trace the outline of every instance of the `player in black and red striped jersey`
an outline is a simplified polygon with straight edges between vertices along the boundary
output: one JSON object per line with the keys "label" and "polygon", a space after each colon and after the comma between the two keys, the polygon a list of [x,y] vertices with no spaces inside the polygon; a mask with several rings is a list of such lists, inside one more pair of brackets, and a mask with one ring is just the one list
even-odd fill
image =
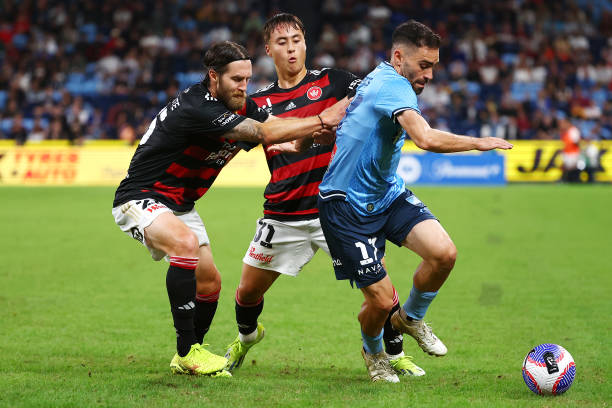
{"label": "player in black and red striped jersey", "polygon": [[[271,175],[270,181],[265,190],[264,216],[257,221],[255,235],[244,257],[241,279],[236,295],[236,317],[239,333],[237,338],[228,347],[226,354],[229,371],[240,367],[248,350],[264,337],[264,327],[257,320],[263,309],[263,295],[281,274],[297,276],[304,265],[310,261],[319,248],[329,252],[318,218],[317,200],[318,188],[330,160],[333,145],[312,145],[299,141],[295,147],[263,146]],[[305,64],[306,55],[305,30],[302,21],[292,14],[282,13],[271,18],[264,24],[264,40],[267,54],[274,59],[278,80],[267,87],[251,95],[257,106],[278,117],[303,117],[317,114],[327,107],[348,96],[352,96],[360,82],[359,78],[352,74],[338,69],[307,70]],[[387,353],[391,356],[394,368],[402,374],[423,375],[424,371],[403,354],[403,341],[401,333],[394,330],[388,320],[384,338]],[[395,294],[393,311],[400,307]]]}
{"label": "player in black and red striped jersey", "polygon": [[[141,141],[130,163],[128,174],[117,189],[112,212],[116,222],[123,231],[146,246],[156,261],[166,256],[171,264],[165,277],[177,339],[177,351],[170,366],[174,373],[232,376],[224,368],[228,360],[204,350],[201,344],[215,314],[221,283],[220,275],[214,264],[207,234],[202,220],[194,209],[194,202],[206,193],[221,170],[241,149],[248,149],[259,143],[276,143],[307,137],[318,131],[335,126],[343,115],[347,105],[344,101],[317,115],[302,119],[278,119],[259,108],[246,94],[247,84],[251,77],[251,62],[245,48],[231,41],[213,45],[205,54],[204,65],[207,71],[204,81],[183,91],[156,116]],[[235,112],[241,109],[245,112],[242,116]]]}

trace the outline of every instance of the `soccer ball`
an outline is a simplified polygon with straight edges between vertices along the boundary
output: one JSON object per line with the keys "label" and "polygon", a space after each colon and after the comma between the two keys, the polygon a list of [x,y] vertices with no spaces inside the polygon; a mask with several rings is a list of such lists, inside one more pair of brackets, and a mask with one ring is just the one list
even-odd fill
{"label": "soccer ball", "polygon": [[558,395],[563,393],[569,389],[573,382],[575,376],[576,368],[574,361],[570,353],[562,347],[555,344],[541,344],[530,351],[524,359],[522,371],[524,381],[530,390],[539,395]]}

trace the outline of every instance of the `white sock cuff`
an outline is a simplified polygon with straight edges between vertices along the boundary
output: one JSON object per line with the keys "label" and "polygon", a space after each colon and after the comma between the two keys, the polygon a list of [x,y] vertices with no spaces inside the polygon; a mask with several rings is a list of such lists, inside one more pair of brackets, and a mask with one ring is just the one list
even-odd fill
{"label": "white sock cuff", "polygon": [[249,343],[255,341],[257,337],[257,327],[254,331],[246,335],[239,332],[239,338],[242,343]]}

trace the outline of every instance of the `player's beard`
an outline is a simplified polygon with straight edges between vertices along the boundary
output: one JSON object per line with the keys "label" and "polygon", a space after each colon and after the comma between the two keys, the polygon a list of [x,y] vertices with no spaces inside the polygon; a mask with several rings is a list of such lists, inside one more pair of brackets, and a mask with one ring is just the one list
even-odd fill
{"label": "player's beard", "polygon": [[236,111],[241,109],[244,105],[246,101],[246,93],[240,89],[234,88],[230,86],[224,87],[224,83],[222,80],[217,86],[217,98],[231,111]]}
{"label": "player's beard", "polygon": [[[419,95],[424,90],[426,83],[427,82],[414,82],[412,85],[413,89],[415,93],[415,94]],[[414,84],[418,84],[422,86],[423,87],[419,87],[415,88]]]}
{"label": "player's beard", "polygon": [[244,105],[246,101],[246,94],[243,92],[230,92],[224,93],[219,95],[219,99],[225,104],[228,110],[235,111],[240,110]]}
{"label": "player's beard", "polygon": [[245,105],[246,99],[246,94],[244,93],[238,93],[240,94],[235,94],[231,96],[227,102],[227,107],[228,105],[229,110],[235,111],[239,110]]}
{"label": "player's beard", "polygon": [[[401,75],[408,79],[415,93],[415,94],[419,95],[424,89],[428,81],[426,78],[419,81],[415,80],[416,75],[415,72],[410,69],[408,65],[406,65],[401,67],[402,72]],[[415,85],[420,85],[416,88]]]}

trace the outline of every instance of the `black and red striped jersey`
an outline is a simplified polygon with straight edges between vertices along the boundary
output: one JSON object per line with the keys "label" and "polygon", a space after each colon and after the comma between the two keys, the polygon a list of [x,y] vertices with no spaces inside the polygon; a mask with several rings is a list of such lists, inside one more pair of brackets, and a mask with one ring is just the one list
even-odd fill
{"label": "black and red striped jersey", "polygon": [[211,95],[205,85],[198,83],[181,92],[178,97],[168,103],[152,121],[147,131],[143,136],[130,164],[126,178],[121,182],[116,192],[113,207],[134,199],[155,198],[175,211],[189,211],[194,207],[194,202],[206,193],[223,167],[242,149],[248,150],[257,144],[226,139],[223,135],[248,117],[261,122],[268,118],[268,113],[259,107],[248,97],[244,110],[244,116],[228,110],[226,106]]}
{"label": "black and red striped jersey", "polygon": [[[307,150],[298,154],[270,152],[264,147],[271,178],[265,190],[264,217],[283,221],[312,219],[318,217],[317,200],[318,188],[329,163],[333,145],[314,145]],[[316,115],[339,100],[348,95],[352,96],[360,81],[358,77],[348,72],[336,69],[327,68],[322,70],[309,70],[303,80],[294,87],[287,89],[280,88],[277,81],[251,95],[251,97],[259,107],[278,117],[306,117]]]}

